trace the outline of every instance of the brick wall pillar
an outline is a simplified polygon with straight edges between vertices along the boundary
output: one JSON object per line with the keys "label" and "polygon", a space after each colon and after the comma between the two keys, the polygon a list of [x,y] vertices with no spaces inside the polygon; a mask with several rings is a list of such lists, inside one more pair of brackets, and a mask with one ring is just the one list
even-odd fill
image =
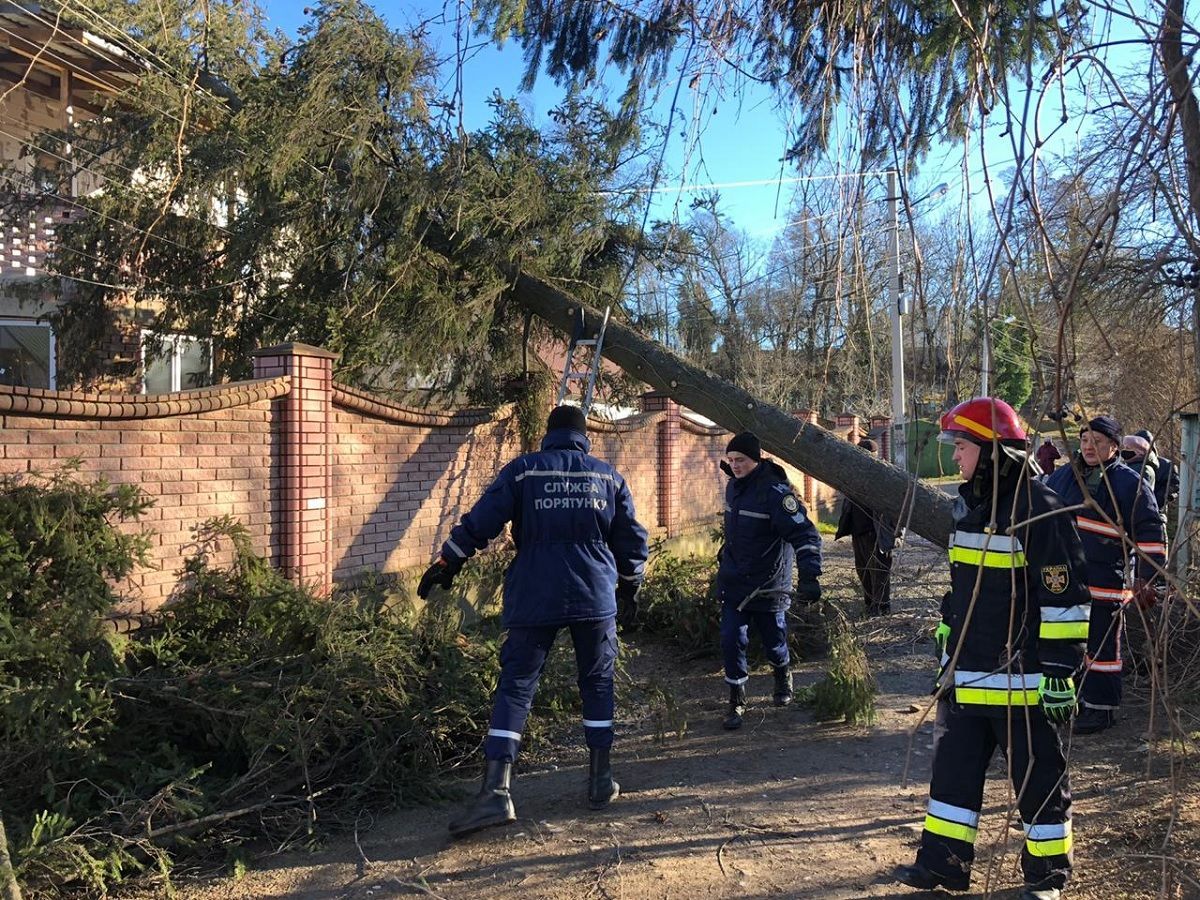
{"label": "brick wall pillar", "polygon": [[859,416],[851,413],[838,414],[836,421],[838,428],[848,428],[847,440],[855,445],[859,442],[859,435],[860,421]]}
{"label": "brick wall pillar", "polygon": [[275,507],[279,539],[279,566],[292,580],[309,585],[323,595],[332,589],[333,558],[331,497],[332,487],[332,366],[337,354],[305,344],[289,343],[253,352],[254,378],[288,376],[291,380],[291,392],[274,402],[276,449]]}
{"label": "brick wall pillar", "polygon": [[[816,522],[816,509],[817,483],[815,479],[807,473],[803,473],[802,499],[811,519]],[[817,425],[819,420],[816,410],[800,409],[793,411],[793,415],[803,423]]]}
{"label": "brick wall pillar", "polygon": [[661,412],[665,414],[657,426],[657,478],[656,482],[657,502],[657,524],[671,538],[679,533],[682,508],[681,475],[681,464],[679,448],[680,424],[680,409],[678,404],[665,394],[658,392],[650,392],[641,396],[642,412]]}
{"label": "brick wall pillar", "polygon": [[872,416],[870,419],[870,427],[872,431],[882,429],[881,433],[880,448],[880,457],[885,460],[892,460],[891,448],[892,440],[892,418],[888,416]]}

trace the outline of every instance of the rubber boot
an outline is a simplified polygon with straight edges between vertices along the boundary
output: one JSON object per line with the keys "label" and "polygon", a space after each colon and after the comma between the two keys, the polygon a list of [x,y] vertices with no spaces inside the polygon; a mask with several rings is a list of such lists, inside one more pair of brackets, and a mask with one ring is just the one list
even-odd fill
{"label": "rubber boot", "polygon": [[728,714],[723,723],[723,727],[728,730],[735,730],[741,728],[746,706],[746,695],[744,683],[737,685],[730,685],[730,693]]}
{"label": "rubber boot", "polygon": [[453,838],[462,837],[487,828],[511,823],[517,820],[510,790],[512,762],[487,759],[482,787],[469,808],[461,816],[450,823],[448,827]]}
{"label": "rubber boot", "polygon": [[604,809],[611,801],[619,796],[620,790],[619,784],[613,780],[610,759],[610,748],[590,748],[590,759],[588,797],[590,808],[594,810]]}
{"label": "rubber boot", "polygon": [[780,707],[790,704],[793,700],[793,692],[792,675],[787,665],[774,668],[774,685],[773,702],[775,706]]}
{"label": "rubber boot", "polygon": [[930,892],[939,887],[949,891],[963,892],[969,890],[970,877],[968,872],[955,876],[949,876],[934,872],[918,862],[911,865],[900,865],[894,871],[893,876],[894,880],[911,887]]}

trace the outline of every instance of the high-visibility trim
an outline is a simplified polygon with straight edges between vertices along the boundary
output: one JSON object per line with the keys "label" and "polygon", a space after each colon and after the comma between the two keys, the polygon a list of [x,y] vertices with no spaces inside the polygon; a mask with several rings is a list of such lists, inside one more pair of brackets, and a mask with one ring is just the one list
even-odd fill
{"label": "high-visibility trim", "polygon": [[742,509],[738,509],[738,514],[744,516],[760,519],[770,520],[770,515],[768,514],[757,512]]}
{"label": "high-visibility trim", "polygon": [[1010,569],[1026,567],[1026,560],[1024,552],[985,551],[969,548],[954,546],[949,549],[949,559],[951,563],[961,563],[988,568],[997,568]]}
{"label": "high-visibility trim", "polygon": [[1034,689],[1010,691],[1003,689],[964,687],[960,686],[955,688],[955,698],[959,703],[972,705],[995,706],[1036,706],[1038,702],[1038,691]]}
{"label": "high-visibility trim", "polygon": [[955,415],[953,418],[954,423],[962,426],[970,432],[987,440],[993,440],[997,437],[996,432],[989,428],[962,415]]}
{"label": "high-visibility trim", "polygon": [[978,825],[980,815],[978,811],[956,806],[931,798],[928,802],[928,813],[946,821],[974,827]]}
{"label": "high-visibility trim", "polygon": [[1111,660],[1096,660],[1085,656],[1085,665],[1088,670],[1093,671],[1120,674],[1123,669],[1123,663],[1121,659]]}
{"label": "high-visibility trim", "polygon": [[735,686],[745,684],[748,680],[748,675],[740,678],[731,678],[726,676],[724,680],[728,684]]}
{"label": "high-visibility trim", "polygon": [[589,478],[595,478],[605,480],[617,484],[617,480],[613,475],[601,472],[552,470],[528,469],[515,476],[514,481],[520,481],[527,477]]}
{"label": "high-visibility trim", "polygon": [[456,544],[451,539],[447,539],[445,543],[451,550],[461,558],[467,558],[467,554]]}
{"label": "high-visibility trim", "polygon": [[1081,530],[1095,534],[1118,539],[1121,537],[1121,531],[1116,527],[1104,521],[1077,515],[1076,520],[1077,527]]}
{"label": "high-visibility trim", "polygon": [[1166,544],[1159,542],[1137,542],[1137,549],[1149,555],[1157,555],[1166,556]]}
{"label": "high-visibility trim", "polygon": [[489,728],[488,732],[488,736],[514,740],[519,742],[521,739],[521,734],[516,732],[500,729]]}
{"label": "high-visibility trim", "polygon": [[1090,623],[1086,621],[1066,622],[1049,622],[1043,621],[1039,628],[1039,635],[1040,639],[1059,640],[1084,640],[1088,638]]}
{"label": "high-visibility trim", "polygon": [[951,537],[951,545],[960,547],[1001,552],[1014,552],[1023,550],[1022,544],[1015,536],[991,533],[972,532],[960,530],[956,530]]}
{"label": "high-visibility trim", "polygon": [[1088,622],[1090,618],[1090,604],[1081,604],[1068,607],[1042,607],[1040,613],[1043,624],[1049,622]]}
{"label": "high-visibility trim", "polygon": [[1036,689],[1040,682],[1041,674],[1037,673],[1020,675],[1005,673],[976,672],[970,671],[956,670],[954,674],[954,682],[956,686],[961,686],[987,688],[997,688],[1005,691],[1009,690]]}
{"label": "high-visibility trim", "polygon": [[1119,588],[1110,588],[1091,586],[1089,584],[1088,589],[1091,596],[1094,600],[1099,600],[1112,603],[1126,603],[1132,600],[1134,595],[1133,591],[1129,589]]}
{"label": "high-visibility trim", "polygon": [[582,725],[586,728],[613,728],[613,720],[589,720],[585,718]]}
{"label": "high-visibility trim", "polygon": [[1023,824],[1026,832],[1026,846],[1031,856],[1044,857],[1066,855],[1071,851],[1073,844],[1073,837],[1071,819],[1057,824]]}
{"label": "high-visibility trim", "polygon": [[965,825],[946,821],[931,814],[927,814],[924,824],[924,829],[930,833],[958,840],[970,844],[974,844],[977,834],[977,828]]}

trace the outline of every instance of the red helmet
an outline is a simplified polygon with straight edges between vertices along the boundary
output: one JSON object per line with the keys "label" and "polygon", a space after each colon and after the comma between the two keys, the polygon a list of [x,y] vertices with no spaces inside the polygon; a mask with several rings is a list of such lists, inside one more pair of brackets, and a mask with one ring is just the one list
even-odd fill
{"label": "red helmet", "polygon": [[962,402],[943,415],[940,422],[941,432],[938,439],[951,443],[956,437],[964,437],[976,443],[995,441],[1024,445],[1026,440],[1026,433],[1015,410],[1004,401],[996,398],[983,397]]}

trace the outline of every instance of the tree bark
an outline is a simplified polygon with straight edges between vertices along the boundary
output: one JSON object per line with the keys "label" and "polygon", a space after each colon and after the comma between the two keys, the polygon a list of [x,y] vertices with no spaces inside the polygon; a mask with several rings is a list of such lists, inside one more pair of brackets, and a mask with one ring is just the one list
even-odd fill
{"label": "tree bark", "polygon": [[[864,505],[901,520],[907,517],[907,528],[945,548],[952,530],[951,499],[894,466],[880,460],[817,425],[801,423],[795,416],[759,401],[735,385],[692,366],[654,342],[610,319],[604,338],[603,355],[622,369],[732,432],[751,430],[758,435],[765,449],[804,472],[837,489]],[[565,334],[572,334],[581,307],[586,311],[588,331],[598,330],[601,315],[569,295],[528,274],[512,272],[514,300]]]}
{"label": "tree bark", "polygon": [[6,833],[3,822],[2,814],[0,814],[0,900],[22,900],[22,894],[14,872],[8,848]]}

